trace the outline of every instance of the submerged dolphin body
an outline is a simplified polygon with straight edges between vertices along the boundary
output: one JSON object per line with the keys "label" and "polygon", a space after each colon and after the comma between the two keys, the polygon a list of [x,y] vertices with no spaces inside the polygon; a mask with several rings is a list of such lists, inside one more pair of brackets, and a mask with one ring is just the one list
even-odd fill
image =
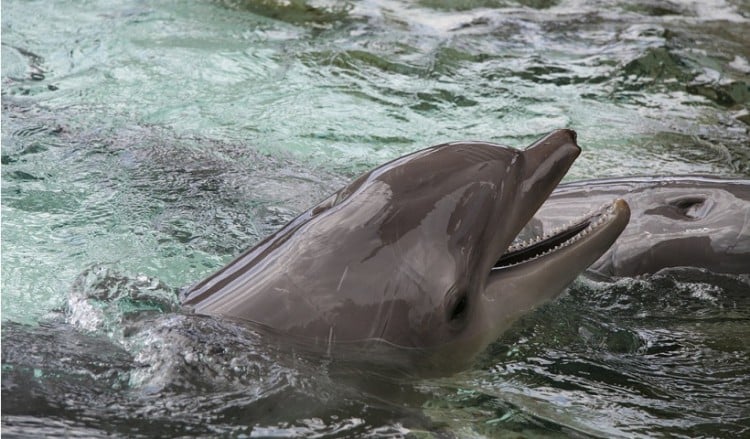
{"label": "submerged dolphin body", "polygon": [[186,292],[184,302],[197,313],[250,321],[333,355],[353,346],[366,347],[368,354],[385,346],[408,354],[410,369],[420,368],[442,373],[464,367],[521,314],[558,295],[576,276],[608,249],[629,221],[628,205],[620,199],[574,224],[571,228],[534,244],[533,249],[507,248],[556,186],[580,152],[574,131],[559,129],[522,151],[490,143],[462,142],[439,145],[404,156],[364,174]]}
{"label": "submerged dolphin body", "polygon": [[704,268],[717,273],[750,274],[750,180],[695,176],[616,178],[574,182],[558,186],[520,236],[541,234],[546,230],[552,230],[570,221],[584,209],[618,198],[625,198],[632,211],[631,221],[612,247],[587,270],[588,274],[596,278],[628,277],[654,273],[662,269],[674,267],[691,267]]}

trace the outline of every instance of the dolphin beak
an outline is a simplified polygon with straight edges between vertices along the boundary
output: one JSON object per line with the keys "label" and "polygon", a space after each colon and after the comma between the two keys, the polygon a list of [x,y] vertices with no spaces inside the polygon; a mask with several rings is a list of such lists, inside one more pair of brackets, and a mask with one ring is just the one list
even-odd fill
{"label": "dolphin beak", "polygon": [[[626,202],[620,199],[584,215],[580,219],[561,229],[528,240],[518,241],[507,247],[497,257],[488,275],[478,308],[480,316],[474,328],[486,342],[493,340],[522,314],[557,296],[584,270],[601,256],[615,241],[629,221],[630,211]],[[530,220],[562,179],[581,151],[576,142],[576,133],[570,130],[557,130],[522,151],[523,165],[512,226],[516,229],[514,238]]]}

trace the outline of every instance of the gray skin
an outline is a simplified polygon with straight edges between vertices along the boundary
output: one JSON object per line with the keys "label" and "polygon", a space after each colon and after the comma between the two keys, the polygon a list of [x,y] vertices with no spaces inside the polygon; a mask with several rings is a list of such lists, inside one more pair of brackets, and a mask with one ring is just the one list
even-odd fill
{"label": "gray skin", "polygon": [[585,272],[588,276],[603,280],[618,277],[630,277],[655,273],[661,270],[676,267],[695,267],[726,274],[750,274],[750,180],[695,176],[616,178],[575,182],[559,185],[519,237],[534,235],[562,226],[580,214],[581,210],[618,198],[626,200],[633,212],[629,224],[611,248]]}
{"label": "gray skin", "polygon": [[[601,220],[597,227],[555,252],[524,261],[517,256],[510,267],[492,268],[565,174],[580,152],[573,130],[556,130],[523,151],[489,143],[463,142],[438,145],[404,156],[366,173],[186,292],[184,302],[197,313],[247,321],[337,358],[349,358],[361,352],[369,363],[381,351],[380,359],[419,374],[444,374],[463,368],[519,316],[558,295],[581,272],[606,251],[626,225],[630,214],[626,203],[620,200],[585,221]],[[554,245],[556,236],[546,240]]]}

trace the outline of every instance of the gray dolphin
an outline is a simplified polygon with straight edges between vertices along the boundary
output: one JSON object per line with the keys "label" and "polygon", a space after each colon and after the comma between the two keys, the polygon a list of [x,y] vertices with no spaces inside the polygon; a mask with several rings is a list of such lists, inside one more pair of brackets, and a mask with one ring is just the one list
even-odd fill
{"label": "gray dolphin", "polygon": [[352,345],[372,353],[385,346],[389,358],[397,348],[412,362],[405,367],[439,374],[463,368],[520,315],[559,294],[576,276],[610,247],[629,220],[627,203],[619,199],[584,218],[566,230],[535,243],[533,249],[513,247],[511,257],[502,258],[511,243],[556,186],[580,152],[574,131],[559,129],[522,151],[490,143],[463,142],[438,145],[404,156],[364,174],[186,292],[184,302],[198,313],[250,321],[333,355],[350,352]]}
{"label": "gray dolphin", "polygon": [[702,176],[669,176],[665,177],[645,177],[615,178],[567,183],[558,186],[520,236],[537,235],[564,225],[589,206],[595,206],[615,198],[625,198],[632,211],[631,221],[613,246],[586,271],[594,278],[628,277],[654,273],[665,268],[678,267],[693,267],[704,268],[718,273],[739,274],[750,274],[750,179],[730,179]]}

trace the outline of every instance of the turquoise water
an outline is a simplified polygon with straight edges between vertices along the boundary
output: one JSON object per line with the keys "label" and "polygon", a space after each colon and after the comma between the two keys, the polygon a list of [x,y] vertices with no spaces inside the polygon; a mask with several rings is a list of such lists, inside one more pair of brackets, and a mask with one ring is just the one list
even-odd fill
{"label": "turquoise water", "polygon": [[[580,280],[563,299],[531,315],[505,336],[476,368],[449,380],[405,385],[409,393],[381,406],[343,386],[321,396],[331,383],[309,376],[317,367],[271,368],[277,392],[255,386],[233,368],[241,356],[248,336],[236,335],[225,353],[197,368],[225,380],[199,379],[167,352],[148,347],[170,339],[150,324],[189,333],[202,324],[226,339],[227,328],[177,315],[168,291],[197,281],[364,170],[401,155],[440,142],[463,139],[491,140],[521,147],[554,128],[573,127],[584,150],[568,176],[572,179],[614,175],[699,173],[727,176],[750,176],[750,7],[742,0],[666,2],[543,0],[302,2],[296,1],[224,2],[2,2],[2,240],[3,430],[43,433],[119,434],[377,434],[410,432],[500,436],[514,432],[531,435],[739,435],[750,431],[750,414],[741,401],[750,398],[750,350],[745,337],[750,324],[748,280],[718,277],[624,281],[612,286]],[[264,417],[262,406],[293,400],[287,413]],[[68,362],[62,347],[79,351]],[[106,300],[90,302],[98,290]],[[51,376],[69,377],[65,386]]]}

